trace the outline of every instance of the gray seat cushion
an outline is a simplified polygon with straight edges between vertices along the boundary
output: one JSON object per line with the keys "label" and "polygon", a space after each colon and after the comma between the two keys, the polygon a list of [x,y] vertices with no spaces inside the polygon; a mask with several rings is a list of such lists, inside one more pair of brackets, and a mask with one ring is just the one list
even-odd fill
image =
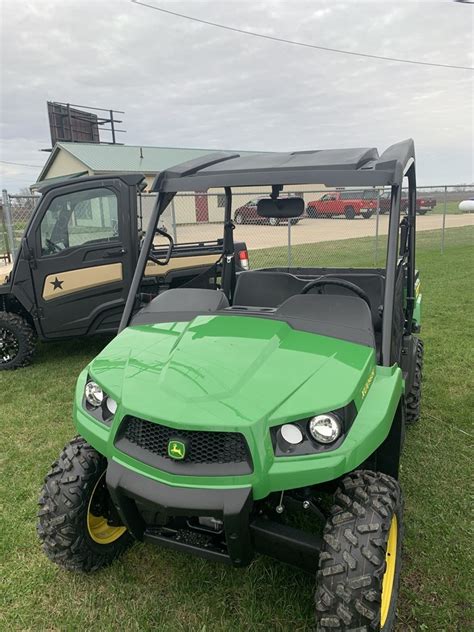
{"label": "gray seat cushion", "polygon": [[299,294],[308,281],[302,280],[288,273],[268,271],[255,271],[243,272],[238,277],[233,298],[233,305],[268,307],[276,307],[292,295]]}
{"label": "gray seat cushion", "polygon": [[229,303],[224,293],[218,290],[191,288],[179,288],[167,290],[155,298],[135,315],[131,323],[132,325],[145,324],[151,324],[161,322],[170,322],[184,320],[192,320],[196,315],[215,312],[227,308]]}
{"label": "gray seat cushion", "polygon": [[[367,295],[371,304],[371,311],[373,324],[375,332],[381,331],[382,325],[382,318],[380,308],[383,304],[384,298],[385,278],[379,274],[361,273],[354,271],[353,273],[331,274],[326,275],[329,277],[340,278],[352,282],[361,288]],[[341,287],[327,285],[324,291],[326,294],[331,295],[337,294],[351,296],[356,296],[352,292]]]}
{"label": "gray seat cushion", "polygon": [[375,347],[374,333],[371,312],[366,302],[356,296],[331,295],[323,294],[307,294],[293,296],[286,300],[273,314],[276,319],[283,320],[296,329],[349,341],[368,346]]}
{"label": "gray seat cushion", "polygon": [[[241,273],[238,277],[232,305],[240,306],[277,307],[292,296],[299,295],[304,286],[308,283],[310,279],[301,279],[289,273],[274,271],[261,271],[257,270]],[[366,292],[370,300],[373,325],[375,331],[381,331],[382,323],[381,313],[379,309],[383,303],[385,280],[380,274],[373,273],[340,271],[332,273],[328,271],[320,275],[330,278],[340,278],[351,282],[357,285]],[[330,295],[355,296],[353,292],[341,287],[329,285],[324,287],[324,294]],[[316,293],[314,289],[310,294]],[[314,278],[318,278],[317,274]]]}

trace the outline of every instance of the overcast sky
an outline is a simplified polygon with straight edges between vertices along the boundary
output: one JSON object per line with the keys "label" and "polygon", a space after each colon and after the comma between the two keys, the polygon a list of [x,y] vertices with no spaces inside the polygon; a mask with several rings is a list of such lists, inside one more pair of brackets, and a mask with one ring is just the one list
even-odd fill
{"label": "overcast sky", "polygon": [[[233,33],[160,13],[125,0],[0,0],[2,61],[1,92],[1,160],[39,166],[31,168],[0,163],[0,184],[12,191],[34,182],[48,155],[38,150],[51,146],[45,101],[52,100],[123,110],[126,133],[119,139],[129,144],[227,149],[272,150],[295,150],[356,146],[377,146],[382,151],[387,145],[410,136],[416,140],[419,184],[473,183],[473,75],[471,71],[418,66],[360,58],[287,45]],[[473,66],[474,6],[445,0],[441,2],[381,0],[376,2],[296,1],[274,2],[198,0],[193,1],[146,0],[152,4],[212,21],[299,41],[381,55],[467,66]]]}

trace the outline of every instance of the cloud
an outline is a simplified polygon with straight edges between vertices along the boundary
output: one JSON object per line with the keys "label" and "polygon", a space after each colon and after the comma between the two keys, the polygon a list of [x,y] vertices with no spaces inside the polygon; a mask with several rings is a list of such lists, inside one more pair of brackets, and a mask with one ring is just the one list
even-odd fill
{"label": "cloud", "polygon": [[[125,0],[32,0],[20,3],[8,0],[2,3],[1,160],[42,165],[47,155],[38,151],[50,145],[46,106],[47,99],[125,110],[123,141],[132,144],[241,149],[284,150],[368,145],[382,148],[403,138],[415,137],[420,183],[453,183],[473,180],[473,73],[365,59],[280,44],[216,29],[152,11]],[[471,7],[457,3],[317,2],[183,2],[149,0],[172,10],[246,29],[325,46],[428,61],[468,65],[473,64]],[[34,169],[1,166],[2,185],[13,189],[32,183],[38,174]]]}

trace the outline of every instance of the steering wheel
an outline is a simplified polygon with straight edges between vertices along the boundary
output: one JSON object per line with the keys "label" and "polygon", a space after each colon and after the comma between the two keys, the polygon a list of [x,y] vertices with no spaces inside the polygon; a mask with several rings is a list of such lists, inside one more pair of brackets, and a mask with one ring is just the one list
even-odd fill
{"label": "steering wheel", "polygon": [[[371,304],[368,295],[358,285],[346,280],[333,277],[323,276],[324,277],[311,281],[304,286],[300,293],[303,294],[307,294],[312,288],[321,288],[327,285],[332,285],[344,288],[352,292],[365,301],[370,310],[371,308]],[[323,292],[319,291],[320,295]]]}

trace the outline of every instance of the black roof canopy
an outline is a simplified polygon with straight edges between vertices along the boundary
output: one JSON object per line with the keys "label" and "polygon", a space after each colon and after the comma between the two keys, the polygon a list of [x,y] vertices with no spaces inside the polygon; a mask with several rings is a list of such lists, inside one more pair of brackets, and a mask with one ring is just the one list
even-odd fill
{"label": "black roof canopy", "polygon": [[202,191],[219,187],[306,184],[323,184],[327,186],[369,186],[401,184],[404,173],[414,159],[414,143],[412,138],[390,146],[380,156],[376,148],[362,148],[336,149],[278,153],[265,153],[242,156],[237,153],[214,153],[174,166],[160,173],[155,179],[152,190],[157,192]]}

